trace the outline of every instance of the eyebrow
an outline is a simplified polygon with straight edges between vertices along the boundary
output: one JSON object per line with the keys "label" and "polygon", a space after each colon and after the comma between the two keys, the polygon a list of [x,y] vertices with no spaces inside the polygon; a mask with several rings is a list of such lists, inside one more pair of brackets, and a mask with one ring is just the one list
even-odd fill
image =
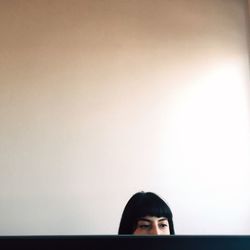
{"label": "eyebrow", "polygon": [[[151,222],[151,220],[147,219],[142,217],[141,219],[140,217],[138,221],[142,221]],[[164,217],[165,218],[162,218],[158,220],[159,222],[163,221],[168,220],[168,219]]]}

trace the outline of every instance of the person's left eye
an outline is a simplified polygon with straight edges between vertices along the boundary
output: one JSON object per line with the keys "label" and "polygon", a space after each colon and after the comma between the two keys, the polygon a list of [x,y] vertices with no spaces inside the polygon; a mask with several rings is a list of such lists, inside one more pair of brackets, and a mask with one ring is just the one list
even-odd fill
{"label": "person's left eye", "polygon": [[165,228],[169,225],[163,223],[163,224],[158,225],[162,228]]}

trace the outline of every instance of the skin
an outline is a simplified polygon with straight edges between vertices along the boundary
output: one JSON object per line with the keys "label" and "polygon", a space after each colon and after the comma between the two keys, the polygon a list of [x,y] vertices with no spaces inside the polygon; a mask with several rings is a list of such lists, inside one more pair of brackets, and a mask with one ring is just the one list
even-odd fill
{"label": "skin", "polygon": [[147,216],[143,217],[138,220],[136,228],[133,234],[136,235],[170,235],[170,231],[169,224],[167,218],[163,217]]}

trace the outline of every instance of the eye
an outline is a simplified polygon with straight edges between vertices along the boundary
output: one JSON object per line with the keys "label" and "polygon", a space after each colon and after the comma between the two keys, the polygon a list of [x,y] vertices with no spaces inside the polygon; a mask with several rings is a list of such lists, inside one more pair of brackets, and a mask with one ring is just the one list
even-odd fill
{"label": "eye", "polygon": [[169,226],[165,223],[163,223],[159,224],[160,229],[161,228],[165,228]]}
{"label": "eye", "polygon": [[139,227],[137,228],[143,229],[147,229],[151,226],[150,225],[142,224],[137,226]]}

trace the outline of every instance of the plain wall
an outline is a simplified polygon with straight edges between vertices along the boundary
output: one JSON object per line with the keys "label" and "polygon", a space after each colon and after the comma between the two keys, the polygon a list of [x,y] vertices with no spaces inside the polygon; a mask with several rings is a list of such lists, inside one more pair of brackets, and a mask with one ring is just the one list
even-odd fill
{"label": "plain wall", "polygon": [[177,234],[250,234],[249,134],[248,29],[247,1],[241,0],[148,0],[0,0],[0,223],[0,234],[116,234],[122,211],[127,201],[133,193],[142,190],[156,192],[167,201],[174,213],[174,220]]}

